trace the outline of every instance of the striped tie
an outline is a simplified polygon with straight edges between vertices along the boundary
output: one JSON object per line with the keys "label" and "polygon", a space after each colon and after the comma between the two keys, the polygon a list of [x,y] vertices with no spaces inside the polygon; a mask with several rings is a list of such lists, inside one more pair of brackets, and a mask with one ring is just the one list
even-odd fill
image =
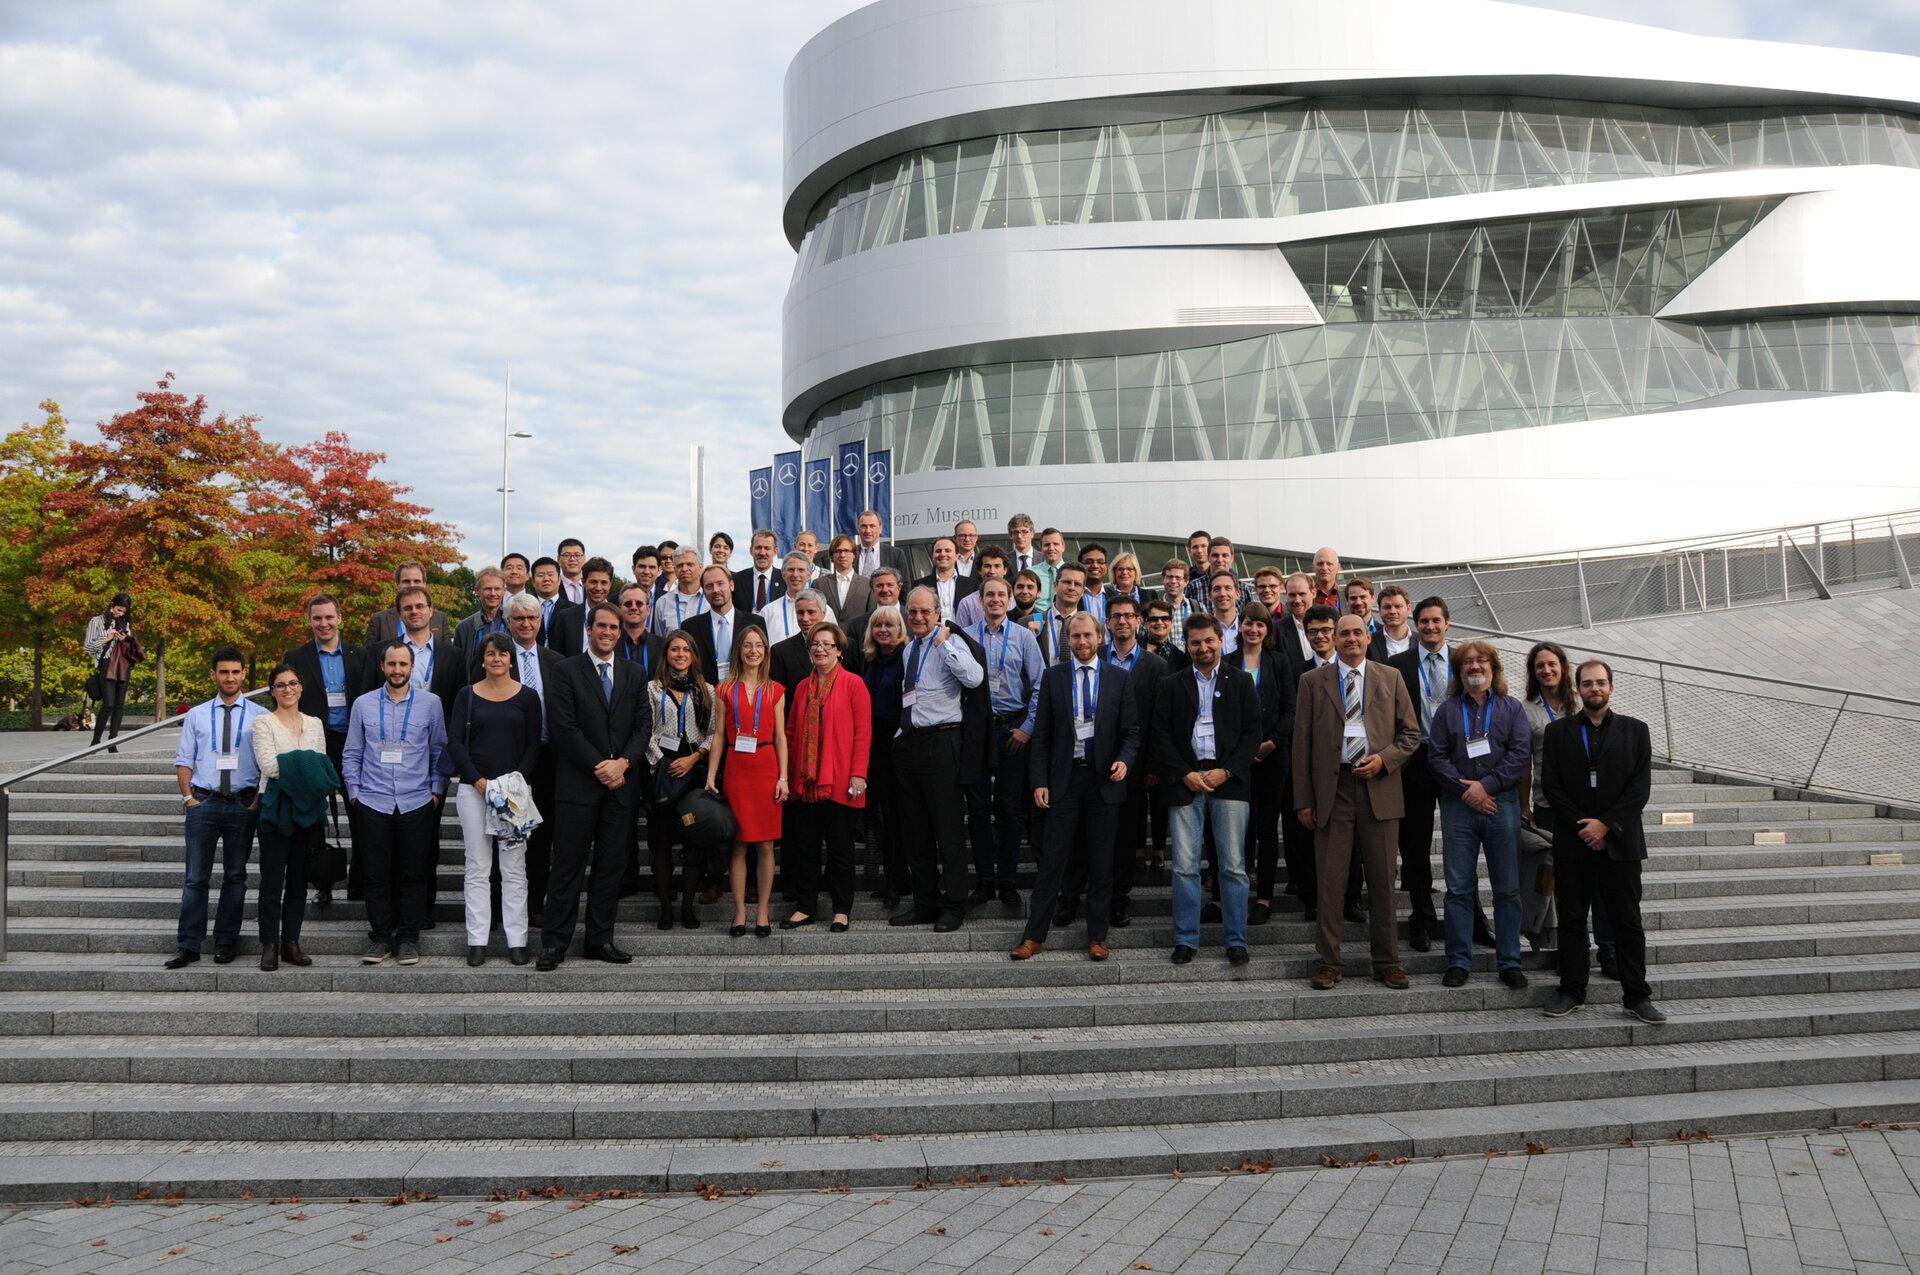
{"label": "striped tie", "polygon": [[[1343,695],[1345,718],[1348,722],[1360,721],[1362,717],[1361,677],[1356,673],[1343,675]],[[1349,765],[1357,764],[1364,758],[1367,741],[1363,738],[1349,736],[1343,739],[1342,762]]]}

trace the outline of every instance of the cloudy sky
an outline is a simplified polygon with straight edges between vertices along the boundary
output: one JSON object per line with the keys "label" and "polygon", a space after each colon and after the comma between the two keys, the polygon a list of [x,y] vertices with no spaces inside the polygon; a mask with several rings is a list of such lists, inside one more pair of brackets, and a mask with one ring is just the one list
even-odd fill
{"label": "cloudy sky", "polygon": [[[390,456],[388,472],[461,529],[471,562],[497,558],[501,374],[513,366],[513,423],[536,437],[514,445],[514,545],[576,534],[621,558],[634,542],[689,530],[687,444],[708,445],[709,527],[746,528],[745,470],[778,450],[779,311],[793,256],[779,229],[781,76],[794,51],[852,0],[703,0],[695,5],[609,0],[285,0],[0,0],[0,422],[24,422],[50,396],[82,427],[133,405],[133,395],[168,370],[222,411],[258,414],[269,438],[302,443],[335,428]],[[1562,0],[1549,6],[1728,34],[1920,53],[1920,0]]]}

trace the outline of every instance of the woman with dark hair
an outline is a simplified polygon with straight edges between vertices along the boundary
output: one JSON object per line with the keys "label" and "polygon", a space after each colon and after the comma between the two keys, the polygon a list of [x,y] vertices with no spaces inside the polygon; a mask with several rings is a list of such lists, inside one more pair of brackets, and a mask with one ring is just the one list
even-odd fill
{"label": "woman with dark hair", "polygon": [[1239,614],[1238,648],[1223,660],[1240,668],[1253,678],[1261,707],[1261,737],[1251,774],[1251,805],[1245,862],[1251,866],[1254,890],[1247,923],[1257,925],[1269,921],[1280,854],[1279,822],[1294,716],[1294,691],[1291,670],[1279,654],[1274,638],[1271,611],[1258,601],[1248,603]]}
{"label": "woman with dark hair", "polygon": [[[1531,768],[1520,777],[1519,798],[1524,823],[1520,835],[1520,887],[1522,911],[1522,933],[1533,951],[1551,950],[1557,947],[1557,912],[1552,889],[1550,831],[1553,819],[1540,782],[1545,729],[1552,721],[1580,712],[1580,703],[1573,690],[1573,665],[1564,647],[1550,640],[1535,643],[1527,655],[1524,709],[1533,731]],[[1605,924],[1597,896],[1593,912],[1595,937],[1599,939]],[[1611,955],[1611,942],[1602,942],[1603,964]],[[1605,926],[1606,937],[1611,940],[1611,926]]]}
{"label": "woman with dark hair", "polygon": [[737,939],[747,932],[747,848],[755,850],[756,937],[770,937],[769,903],[775,871],[774,842],[782,837],[782,803],[787,799],[787,748],[785,688],[770,676],[770,648],[765,630],[751,624],[737,629],[729,659],[730,677],[716,688],[717,719],[706,769],[706,789],[724,795],[738,826],[731,850],[730,875],[735,917],[729,934]]}
{"label": "woman with dark hair", "polygon": [[309,856],[319,846],[330,794],[341,788],[338,774],[327,754],[324,727],[319,718],[299,712],[302,684],[296,671],[282,662],[268,675],[274,710],[255,719],[250,738],[262,786],[258,824],[260,882],[257,902],[262,971],[277,971],[282,956],[296,967],[313,964],[300,947]]}
{"label": "woman with dark hair", "polygon": [[[680,797],[699,782],[694,769],[705,763],[712,744],[713,699],[702,675],[698,650],[691,635],[681,628],[670,632],[649,693],[652,699],[652,732],[645,752],[652,777],[647,820],[654,887],[660,906],[657,929],[673,929],[672,897],[673,853],[679,821],[676,805]],[[692,930],[701,924],[695,907],[700,875],[699,852],[690,849],[688,861],[683,867],[682,925]]]}
{"label": "woman with dark hair", "polygon": [[729,534],[723,531],[716,531],[709,541],[709,564],[726,567],[735,546],[733,539]]}
{"label": "woman with dark hair", "polygon": [[818,623],[807,636],[812,673],[796,686],[794,710],[787,722],[790,799],[786,808],[785,854],[796,897],[795,911],[780,925],[786,930],[815,922],[824,849],[826,886],[834,909],[830,932],[843,933],[849,928],[854,892],[853,829],[857,811],[864,809],[873,726],[872,708],[863,678],[842,668],[847,639],[837,623]]}
{"label": "woman with dark hair", "polygon": [[901,897],[911,892],[910,870],[895,806],[897,791],[890,746],[899,724],[904,677],[903,654],[907,637],[904,619],[898,604],[877,607],[867,620],[860,673],[870,701],[871,739],[882,742],[869,750],[866,802],[866,845],[869,856],[877,856],[879,863],[869,862],[869,881],[875,872],[883,874],[883,884],[877,893],[889,914],[898,907]]}
{"label": "woman with dark hair", "polygon": [[[514,677],[515,644],[505,632],[487,634],[479,646],[483,679],[456,692],[448,718],[446,753],[457,786],[454,796],[464,847],[463,899],[469,967],[485,964],[493,909],[491,882],[496,853],[499,867],[501,920],[511,963],[524,966],[530,958],[529,886],[526,859],[528,840],[496,836],[490,829],[488,790],[492,783],[514,773],[530,786],[541,748],[542,707],[539,695]],[[544,821],[553,818],[553,810],[538,812]]]}
{"label": "woman with dark hair", "polygon": [[[96,670],[100,678],[100,708],[93,731],[92,743],[99,744],[104,731],[109,739],[116,739],[120,732],[131,671],[145,656],[131,629],[131,597],[122,591],[114,595],[104,612],[89,619],[83,645],[88,655],[96,661]],[[117,753],[117,747],[110,747],[108,751]]]}

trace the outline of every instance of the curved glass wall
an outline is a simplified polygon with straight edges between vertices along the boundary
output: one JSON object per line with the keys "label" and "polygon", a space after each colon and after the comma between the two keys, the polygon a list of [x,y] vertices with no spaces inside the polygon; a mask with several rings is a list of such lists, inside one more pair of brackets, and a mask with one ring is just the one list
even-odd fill
{"label": "curved glass wall", "polygon": [[1701,403],[1737,390],[1837,392],[1914,391],[1920,387],[1920,316],[1847,315],[1706,326],[1638,317],[1509,318],[1331,324],[1220,344],[1149,354],[976,365],[889,381],[833,402],[814,417],[806,442],[809,456],[862,437],[869,449],[890,448],[899,473],[1016,465],[1270,459],[1618,416]]}
{"label": "curved glass wall", "polygon": [[1516,98],[1423,97],[1324,99],[1160,122],[1011,133],[928,147],[872,165],[839,183],[811,209],[796,268],[801,271],[874,247],[930,236],[1004,227],[1127,221],[1279,217],[1332,209],[1531,187],[1571,185],[1732,167],[1885,164],[1920,168],[1920,117],[1885,111],[1673,111],[1619,104]]}

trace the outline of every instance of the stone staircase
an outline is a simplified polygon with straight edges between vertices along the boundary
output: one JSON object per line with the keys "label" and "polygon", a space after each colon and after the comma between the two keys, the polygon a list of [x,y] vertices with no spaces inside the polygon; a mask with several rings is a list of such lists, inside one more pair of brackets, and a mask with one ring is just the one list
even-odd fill
{"label": "stone staircase", "polygon": [[[1171,966],[1167,889],[1144,886],[1106,964],[1085,961],[1077,924],[1037,961],[1009,962],[1020,922],[992,903],[956,934],[888,929],[864,885],[852,932],[728,938],[729,903],[706,908],[703,929],[656,932],[650,896],[623,902],[620,942],[637,956],[627,968],[572,961],[550,975],[495,959],[470,970],[459,915],[457,826],[445,821],[438,914],[418,967],[360,967],[364,911],[352,902],[309,914],[304,942],[316,965],[260,973],[250,937],[235,964],[171,971],[182,820],[166,755],[86,759],[14,789],[8,881],[10,959],[0,967],[0,1200],[167,1193],[344,1195],[566,1188],[824,1187],[1142,1173],[1563,1146],[1920,1118],[1920,824],[1876,817],[1875,809],[1661,772],[1647,818],[1653,853],[1645,884],[1651,982],[1673,1022],[1651,1028],[1621,1014],[1612,984],[1596,977],[1587,1008],[1562,1021],[1538,1015],[1554,981],[1544,969],[1522,993],[1500,987],[1482,950],[1474,982],[1441,988],[1442,955],[1405,953],[1415,989],[1396,993],[1359,976],[1324,994],[1307,989],[1312,936],[1292,905],[1252,932],[1254,963],[1236,971],[1221,960],[1216,926],[1192,966]],[[1364,933],[1349,926],[1349,954],[1364,972]]]}

